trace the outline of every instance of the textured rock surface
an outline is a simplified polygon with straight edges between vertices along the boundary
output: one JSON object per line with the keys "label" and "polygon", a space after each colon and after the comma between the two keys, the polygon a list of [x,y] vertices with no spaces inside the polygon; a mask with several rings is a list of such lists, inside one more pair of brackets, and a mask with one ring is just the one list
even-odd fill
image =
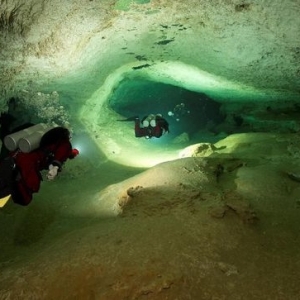
{"label": "textured rock surface", "polygon": [[[170,2],[161,0],[131,2],[127,1],[88,1],[48,1],[36,0],[22,1],[1,1],[0,7],[1,79],[0,83],[2,96],[1,100],[14,95],[15,91],[26,86],[31,79],[40,89],[51,83],[58,83],[71,94],[88,94],[113,71],[124,64],[136,61],[179,61],[230,80],[261,88],[275,89],[299,92],[299,62],[300,54],[299,35],[300,21],[298,17],[300,8],[298,1],[253,1],[249,4],[238,1],[174,1]],[[83,84],[76,88],[75,82]]]}
{"label": "textured rock surface", "polygon": [[[5,111],[9,97],[20,98],[26,105],[30,117],[66,123],[70,114],[84,122],[89,131],[77,131],[85,148],[78,160],[68,164],[56,182],[45,182],[30,207],[18,207],[10,202],[0,213],[0,268],[0,299],[248,299],[299,299],[299,219],[300,191],[298,179],[300,150],[298,113],[290,114],[300,108],[289,101],[298,100],[299,90],[300,29],[299,0],[257,0],[246,2],[235,0],[155,0],[149,1],[63,0],[1,0],[0,7],[0,110]],[[232,90],[243,86],[261,89],[260,94],[248,93],[245,98],[253,104],[240,107],[236,102],[227,106],[226,112],[235,111],[249,128],[258,131],[269,129],[285,132],[232,135],[216,144],[197,145],[186,150],[184,159],[162,164],[136,175],[141,170],[126,168],[107,160],[115,157],[140,164],[139,158],[169,160],[168,146],[154,147],[144,141],[134,139],[131,125],[118,126],[116,114],[104,102],[119,80],[135,74],[164,82],[173,82],[202,91],[202,78],[209,82],[207,91],[229,91],[225,99],[235,101]],[[217,131],[225,137],[240,119],[228,114],[230,120]],[[274,106],[260,102],[268,97],[275,102]],[[99,144],[105,148],[105,156],[99,150]]]}
{"label": "textured rock surface", "polygon": [[[213,155],[206,157],[190,157],[156,166],[124,181],[108,186],[99,193],[94,192],[95,186],[99,187],[112,173],[110,168],[91,166],[76,178],[69,179],[74,173],[74,164],[67,168],[58,181],[44,184],[42,191],[28,208],[11,206],[0,212],[1,239],[0,266],[0,299],[108,299],[194,299],[206,300],[211,299],[290,299],[295,300],[299,298],[300,255],[299,250],[299,203],[300,195],[299,182],[289,179],[288,172],[299,173],[299,156],[286,151],[293,143],[295,152],[300,150],[300,141],[297,135],[259,134],[235,135],[219,142]],[[53,189],[60,191],[57,195],[52,194]]]}

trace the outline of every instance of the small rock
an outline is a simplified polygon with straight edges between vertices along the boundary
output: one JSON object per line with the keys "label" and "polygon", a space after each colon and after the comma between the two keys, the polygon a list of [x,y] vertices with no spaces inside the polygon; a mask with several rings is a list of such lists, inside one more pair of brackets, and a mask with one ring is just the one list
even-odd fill
{"label": "small rock", "polygon": [[219,269],[224,273],[225,273],[226,276],[234,275],[238,274],[238,271],[236,266],[228,264],[223,262],[219,262],[218,265]]}
{"label": "small rock", "polygon": [[215,207],[211,209],[209,213],[211,217],[216,218],[223,218],[225,214],[226,210],[226,207],[224,206],[220,206],[222,207]]}

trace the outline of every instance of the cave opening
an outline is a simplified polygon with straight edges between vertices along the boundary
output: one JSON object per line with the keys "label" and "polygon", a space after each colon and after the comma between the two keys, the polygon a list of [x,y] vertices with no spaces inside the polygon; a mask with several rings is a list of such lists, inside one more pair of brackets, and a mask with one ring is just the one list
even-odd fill
{"label": "cave opening", "polygon": [[225,116],[221,113],[221,104],[215,101],[203,93],[194,92],[178,86],[152,81],[141,78],[130,79],[126,78],[120,82],[113,92],[108,100],[108,104],[111,109],[125,118],[136,116],[142,118],[149,114],[161,114],[168,122],[170,126],[170,133],[169,138],[173,138],[186,132],[191,139],[200,132],[212,131],[217,135],[214,128],[225,120]]}

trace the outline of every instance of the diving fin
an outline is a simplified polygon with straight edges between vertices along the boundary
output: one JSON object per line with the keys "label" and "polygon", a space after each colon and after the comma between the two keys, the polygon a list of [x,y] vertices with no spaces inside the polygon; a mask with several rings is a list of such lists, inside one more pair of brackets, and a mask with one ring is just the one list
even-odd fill
{"label": "diving fin", "polygon": [[4,207],[9,200],[11,199],[11,195],[9,193],[9,195],[4,197],[0,199],[0,208]]}
{"label": "diving fin", "polygon": [[126,121],[124,122],[129,121],[134,121],[140,117],[137,116],[132,116],[134,117],[130,117],[126,119],[122,120],[116,120],[119,121]]}

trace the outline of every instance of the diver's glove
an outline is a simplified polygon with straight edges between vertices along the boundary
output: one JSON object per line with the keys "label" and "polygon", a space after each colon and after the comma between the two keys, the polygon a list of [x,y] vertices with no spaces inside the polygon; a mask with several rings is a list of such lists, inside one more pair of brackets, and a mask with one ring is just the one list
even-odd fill
{"label": "diver's glove", "polygon": [[51,163],[49,166],[49,170],[47,175],[47,179],[49,180],[53,180],[57,175],[59,167],[57,166],[53,166]]}

